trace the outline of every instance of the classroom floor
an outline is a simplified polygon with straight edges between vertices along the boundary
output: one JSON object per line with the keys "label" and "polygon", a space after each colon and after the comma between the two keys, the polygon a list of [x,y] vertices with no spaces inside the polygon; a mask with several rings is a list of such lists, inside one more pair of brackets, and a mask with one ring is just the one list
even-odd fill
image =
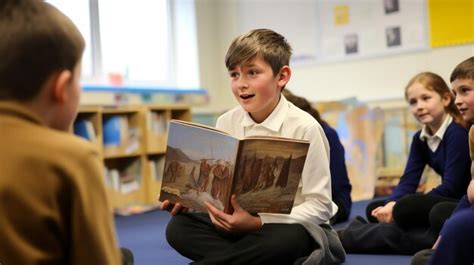
{"label": "classroom floor", "polygon": [[[158,264],[169,265],[180,265],[190,263],[188,259],[183,257],[169,246],[165,238],[165,227],[170,217],[168,213],[158,210],[143,214],[125,217],[119,216],[115,217],[116,227],[119,240],[121,246],[131,249],[134,255],[136,265],[154,265]],[[409,265],[411,256],[383,255],[364,255],[348,254],[344,265]],[[364,210],[368,201],[354,202],[351,216],[364,215]],[[345,224],[338,224],[336,228],[344,227]]]}

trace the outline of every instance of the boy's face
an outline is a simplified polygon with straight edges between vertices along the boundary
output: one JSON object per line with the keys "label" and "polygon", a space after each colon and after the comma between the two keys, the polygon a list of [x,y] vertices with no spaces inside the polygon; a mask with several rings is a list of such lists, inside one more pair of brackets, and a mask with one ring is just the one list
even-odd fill
{"label": "boy's face", "polygon": [[255,122],[259,123],[264,121],[272,112],[278,103],[280,97],[281,89],[289,80],[291,73],[288,66],[283,67],[281,71],[275,77],[270,65],[265,61],[261,55],[257,55],[256,57],[245,63],[237,66],[233,69],[229,70],[232,91],[235,97],[244,110],[250,113]]}
{"label": "boy's face", "polygon": [[468,79],[456,79],[451,83],[453,92],[455,96],[455,103],[457,107],[460,111],[463,117],[466,122],[474,122],[474,80]]}

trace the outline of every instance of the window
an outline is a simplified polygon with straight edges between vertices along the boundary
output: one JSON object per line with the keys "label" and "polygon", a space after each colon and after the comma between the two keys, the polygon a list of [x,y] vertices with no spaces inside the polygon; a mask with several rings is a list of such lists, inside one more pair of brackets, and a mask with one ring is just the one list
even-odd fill
{"label": "window", "polygon": [[85,40],[86,45],[82,61],[82,73],[83,77],[93,77],[92,62],[91,37],[91,32],[89,6],[89,1],[78,1],[56,0],[48,0],[48,2],[53,5],[60,10],[70,18],[75,24],[83,36]]}
{"label": "window", "polygon": [[99,7],[100,29],[100,37],[102,49],[102,58],[103,70],[105,75],[116,74],[121,74],[125,81],[136,82],[150,82],[161,84],[170,82],[170,67],[171,63],[170,56],[173,52],[170,48],[170,31],[168,15],[168,1],[144,0],[123,1],[111,0],[99,0]]}
{"label": "window", "polygon": [[68,16],[76,24],[86,40],[86,48],[83,60],[83,82],[88,87],[119,85],[129,88],[146,89],[150,88],[167,89],[195,89],[199,87],[199,78],[194,0],[91,0],[87,1],[49,0],[55,6]]}

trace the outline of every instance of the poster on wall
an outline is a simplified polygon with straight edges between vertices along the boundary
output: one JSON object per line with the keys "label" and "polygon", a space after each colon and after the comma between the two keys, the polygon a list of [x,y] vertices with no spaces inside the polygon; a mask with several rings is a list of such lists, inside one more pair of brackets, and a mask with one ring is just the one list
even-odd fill
{"label": "poster on wall", "polygon": [[292,60],[293,64],[320,63],[378,56],[427,49],[429,40],[428,35],[426,0],[331,0],[242,0],[237,2],[237,23],[240,33],[256,28],[270,28],[284,35],[292,45],[294,54]]}
{"label": "poster on wall", "polygon": [[371,0],[367,1],[343,0],[339,1],[317,1],[317,8],[320,19],[320,58],[324,61],[342,60],[352,58],[377,56],[416,50],[428,49],[428,38],[425,0]]}

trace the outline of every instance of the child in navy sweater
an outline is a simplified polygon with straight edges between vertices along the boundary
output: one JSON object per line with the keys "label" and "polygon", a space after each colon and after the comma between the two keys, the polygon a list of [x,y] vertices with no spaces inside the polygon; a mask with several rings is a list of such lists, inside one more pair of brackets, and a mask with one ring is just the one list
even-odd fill
{"label": "child in navy sweater", "polygon": [[299,108],[309,113],[320,123],[327,138],[330,148],[330,162],[332,201],[339,207],[336,215],[331,218],[331,223],[334,224],[345,221],[347,220],[351,212],[352,203],[351,194],[352,187],[349,180],[347,170],[345,163],[345,151],[337,133],[328,123],[321,118],[319,112],[314,108],[311,105],[305,98],[297,96],[292,93],[287,89],[286,89],[281,92],[287,99],[289,101]]}
{"label": "child in navy sweater", "polygon": [[[394,222],[405,228],[429,225],[429,213],[435,204],[445,201],[457,201],[462,197],[469,179],[470,162],[468,158],[468,149],[465,145],[467,135],[462,118],[454,103],[453,97],[444,81],[436,74],[426,72],[417,75],[408,83],[405,96],[416,119],[424,125],[423,129],[414,135],[409,156],[404,173],[397,187],[386,201],[377,201],[370,204],[367,208],[367,217],[370,221],[388,223]],[[424,195],[415,194],[422,173],[426,164],[442,177],[442,183]]]}
{"label": "child in navy sweater", "polygon": [[[445,223],[438,239],[432,249],[421,251],[413,258],[412,263],[418,265],[427,264],[429,258],[433,254],[429,264],[434,265],[454,264],[459,265],[470,265],[474,263],[474,253],[473,249],[474,243],[474,231],[473,227],[474,213],[474,179],[471,179],[466,195],[460,201],[449,220]],[[465,121],[471,124],[474,122],[474,57],[470,57],[458,65],[453,71],[450,78],[452,89],[455,95],[455,103],[462,115]],[[469,133],[469,143],[471,160],[474,159],[474,128],[471,127]],[[471,174],[474,178],[474,172],[471,167]]]}
{"label": "child in navy sweater", "polygon": [[[444,222],[450,215],[453,208],[440,203],[445,202],[457,202],[464,194],[470,179],[470,167],[469,150],[466,144],[467,134],[462,117],[454,104],[454,98],[447,85],[440,76],[429,72],[417,74],[408,84],[405,93],[411,111],[417,120],[425,126],[414,135],[407,164],[404,173],[392,195],[386,200],[373,202],[366,208],[368,221],[381,224],[366,224],[359,218],[350,224],[342,237],[343,244],[347,252],[412,254],[433,244]],[[426,194],[415,194],[418,185],[426,164],[442,177],[442,183]],[[410,240],[410,244],[405,243]]]}

